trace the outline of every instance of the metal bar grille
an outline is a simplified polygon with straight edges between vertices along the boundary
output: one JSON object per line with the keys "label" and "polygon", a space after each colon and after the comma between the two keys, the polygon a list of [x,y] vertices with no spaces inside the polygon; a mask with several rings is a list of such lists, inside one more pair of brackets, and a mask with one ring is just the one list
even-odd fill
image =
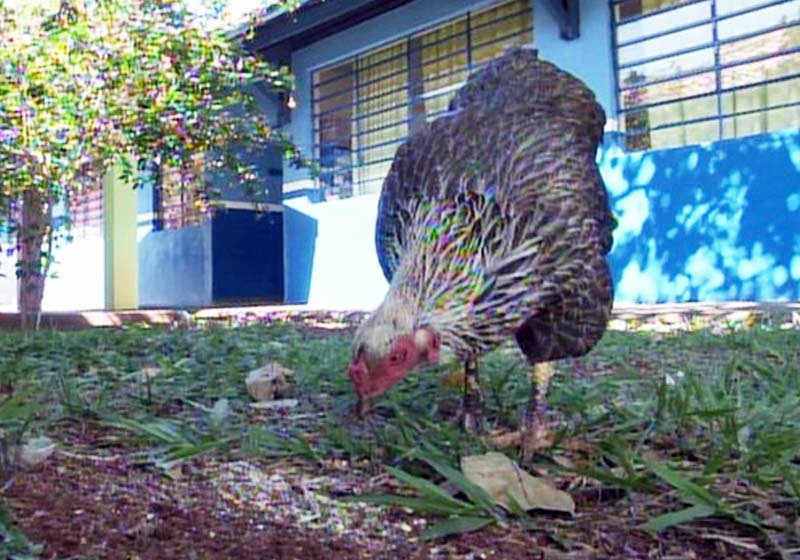
{"label": "metal bar grille", "polygon": [[609,0],[612,13],[612,43],[620,126],[628,149],[654,149],[800,127],[800,0],[769,0],[743,5],[735,0],[690,0],[674,2],[667,0]]}
{"label": "metal bar grille", "polygon": [[93,232],[99,234],[103,224],[104,203],[103,202],[103,189],[99,187],[75,195],[69,199],[70,217],[73,235],[85,235]]}
{"label": "metal bar grille", "polygon": [[[478,25],[470,26],[469,21],[469,12],[467,15],[467,29],[473,32],[479,31],[484,28],[504,22],[513,18],[523,16],[530,12],[530,8],[526,5],[525,8]],[[432,42],[426,43],[425,47],[431,47],[448,41],[463,36],[468,39],[468,34],[465,30],[464,32],[457,32],[440,38]],[[403,55],[392,55],[360,68],[361,71],[369,70],[375,67],[395,59],[400,59]],[[320,81],[317,85],[324,86],[336,81],[343,79],[346,75],[337,75],[336,77],[324,81]]]}
{"label": "metal bar grille", "polygon": [[514,0],[495,4],[484,10],[463,14],[435,27],[408,35],[385,46],[314,72],[312,83],[314,150],[321,169],[319,184],[325,197],[345,197],[378,191],[393,159],[396,149],[424,121],[430,121],[446,112],[449,100],[471,71],[483,66],[510,46],[532,43],[532,11],[528,0]]}

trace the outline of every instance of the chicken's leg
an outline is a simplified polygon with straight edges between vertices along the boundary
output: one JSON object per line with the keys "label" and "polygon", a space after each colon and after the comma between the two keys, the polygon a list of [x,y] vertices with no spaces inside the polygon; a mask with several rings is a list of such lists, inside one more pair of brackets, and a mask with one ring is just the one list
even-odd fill
{"label": "chicken's leg", "polygon": [[550,380],[555,371],[553,361],[534,364],[531,377],[532,383],[532,391],[531,396],[523,415],[521,430],[521,440],[520,444],[522,457],[528,459],[538,451],[553,446],[553,437],[550,431],[546,417],[547,408],[546,403],[547,392]]}
{"label": "chicken's leg", "polygon": [[479,384],[477,366],[477,360],[474,356],[470,356],[465,360],[464,369],[464,390],[462,402],[459,412],[458,418],[461,425],[464,430],[470,433],[475,433],[480,431],[480,422],[482,402],[482,398]]}

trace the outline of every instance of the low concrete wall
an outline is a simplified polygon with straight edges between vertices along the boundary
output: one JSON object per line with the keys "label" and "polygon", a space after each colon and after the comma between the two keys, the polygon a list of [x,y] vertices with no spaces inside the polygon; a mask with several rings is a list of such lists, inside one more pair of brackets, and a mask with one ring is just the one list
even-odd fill
{"label": "low concrete wall", "polygon": [[[626,153],[612,144],[599,151],[598,162],[618,220],[610,261],[616,285],[616,302],[668,302],[752,300],[800,300],[800,131],[794,130],[702,145],[650,152]],[[387,286],[379,268],[374,245],[374,229],[378,199],[377,195],[314,204],[304,197],[285,201],[297,211],[317,220],[316,236],[292,241],[315,248],[309,279],[294,280],[310,283],[309,306],[333,309],[369,309],[380,303]]]}

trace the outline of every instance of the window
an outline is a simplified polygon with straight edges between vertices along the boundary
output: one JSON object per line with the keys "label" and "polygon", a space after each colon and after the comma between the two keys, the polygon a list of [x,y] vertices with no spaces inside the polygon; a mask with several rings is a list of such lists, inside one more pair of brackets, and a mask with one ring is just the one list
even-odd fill
{"label": "window", "polygon": [[197,154],[192,159],[192,163],[183,169],[176,167],[163,166],[148,170],[150,180],[155,181],[154,195],[155,221],[155,229],[176,229],[198,224],[208,217],[208,208],[204,197],[198,187],[203,173],[203,154]]}
{"label": "window", "polygon": [[104,212],[103,199],[103,189],[101,184],[94,188],[76,194],[69,199],[70,216],[72,224],[72,234],[78,236],[99,235],[103,226]]}
{"label": "window", "polygon": [[435,28],[414,34],[335,65],[313,72],[313,111],[315,155],[320,165],[320,185],[326,196],[344,198],[356,195],[379,192],[398,146],[427,121],[431,121],[446,111],[449,101],[471,71],[500,55],[508,46],[532,44],[532,13],[529,0],[514,0],[479,11],[467,13]]}
{"label": "window", "polygon": [[615,31],[616,74],[621,127],[627,147],[634,150],[662,148],[743,136],[800,126],[800,0],[611,0]]}

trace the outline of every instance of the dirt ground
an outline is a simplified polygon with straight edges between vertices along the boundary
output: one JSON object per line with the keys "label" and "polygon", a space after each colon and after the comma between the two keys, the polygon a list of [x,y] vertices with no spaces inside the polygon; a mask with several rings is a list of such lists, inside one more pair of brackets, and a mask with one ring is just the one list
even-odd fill
{"label": "dirt ground", "polygon": [[[372,507],[338,509],[336,497],[363,491],[382,492],[398,490],[368,466],[332,461],[317,463],[294,461],[289,464],[254,463],[232,467],[219,458],[201,457],[185,462],[166,475],[153,465],[137,459],[136,451],[119,447],[113,430],[84,422],[55,427],[50,436],[69,445],[70,452],[58,451],[43,464],[6,475],[1,494],[17,523],[31,541],[44,545],[42,559],[93,558],[114,560],[225,559],[316,559],[523,559],[611,558],[628,559],[744,559],[753,557],[747,545],[757,539],[730,539],[725,520],[711,519],[655,535],[630,529],[648,517],[635,507],[635,499],[622,500],[612,492],[599,492],[566,479],[555,482],[572,495],[577,505],[577,517],[567,520],[551,515],[535,513],[533,529],[510,528],[488,529],[427,543],[419,537],[428,520],[396,509]],[[328,325],[305,324],[306,333],[320,337],[332,332]],[[264,495],[254,493],[264,480],[275,491]],[[350,332],[355,321],[345,320],[338,326],[339,332]],[[648,312],[634,313],[634,321],[651,319]],[[690,321],[679,309],[674,322]],[[782,310],[791,321],[794,308]]]}
{"label": "dirt ground", "polygon": [[[184,466],[173,481],[148,467],[128,464],[123,460],[58,455],[41,466],[14,474],[2,493],[27,537],[44,545],[43,559],[86,557],[114,560],[221,559],[251,560],[274,559],[320,560],[464,558],[531,559],[581,558],[744,559],[748,555],[707,535],[668,533],[658,539],[642,533],[633,533],[613,521],[621,512],[605,496],[576,494],[579,518],[568,527],[557,519],[540,516],[541,530],[486,530],[425,544],[418,540],[419,524],[402,513],[387,512],[372,520],[390,529],[383,535],[362,529],[370,523],[351,522],[348,532],[305,527],[301,522],[265,512],[245,502],[234,508],[221,494],[218,482],[210,474],[216,468],[200,459]],[[304,476],[342,476],[338,473],[308,472]]]}

